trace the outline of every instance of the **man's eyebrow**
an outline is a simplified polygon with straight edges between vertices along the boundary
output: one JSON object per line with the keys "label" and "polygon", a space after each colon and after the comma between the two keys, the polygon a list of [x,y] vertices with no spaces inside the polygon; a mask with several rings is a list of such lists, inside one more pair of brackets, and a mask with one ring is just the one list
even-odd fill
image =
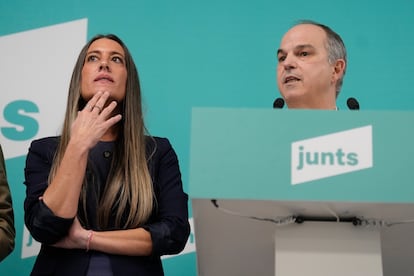
{"label": "man's eyebrow", "polygon": [[295,50],[301,50],[307,48],[315,49],[315,47],[313,45],[309,44],[303,44],[295,46]]}
{"label": "man's eyebrow", "polygon": [[[294,50],[301,50],[307,48],[315,49],[315,47],[313,45],[309,44],[299,44],[301,45],[296,45],[294,48]],[[277,50],[277,55],[286,53],[286,51],[280,48],[280,49]]]}

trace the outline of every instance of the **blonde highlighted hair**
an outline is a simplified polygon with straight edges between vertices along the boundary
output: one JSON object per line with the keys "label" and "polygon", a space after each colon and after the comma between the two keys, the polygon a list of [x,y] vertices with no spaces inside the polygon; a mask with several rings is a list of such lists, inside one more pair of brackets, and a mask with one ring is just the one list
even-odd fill
{"label": "blonde highlighted hair", "polygon": [[[120,105],[123,118],[119,123],[119,131],[115,146],[111,168],[103,193],[99,200],[97,211],[97,222],[99,228],[104,229],[110,226],[120,229],[135,228],[146,222],[149,218],[154,207],[154,194],[151,177],[147,163],[146,144],[147,139],[142,110],[140,85],[137,70],[131,54],[123,42],[115,34],[96,35],[84,46],[79,55],[73,71],[68,94],[66,110],[61,137],[49,177],[49,184],[55,175],[68,144],[71,134],[71,127],[79,110],[83,109],[86,104],[85,100],[81,97],[81,73],[89,47],[95,41],[102,38],[114,40],[121,45],[125,53],[125,64],[127,71],[127,77],[125,99]],[[82,224],[88,224],[86,214],[87,186],[91,184],[85,174],[80,198],[78,214],[82,211],[86,221],[81,220]],[[115,222],[110,221],[112,214],[115,218]],[[88,160],[88,169],[90,165]]]}

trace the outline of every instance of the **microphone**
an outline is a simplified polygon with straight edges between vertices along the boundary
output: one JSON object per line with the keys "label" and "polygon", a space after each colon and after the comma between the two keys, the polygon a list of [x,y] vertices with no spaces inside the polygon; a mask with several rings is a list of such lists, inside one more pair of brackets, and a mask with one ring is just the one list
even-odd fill
{"label": "microphone", "polygon": [[273,103],[273,108],[276,109],[280,109],[284,107],[285,101],[281,98],[277,98]]}
{"label": "microphone", "polygon": [[359,110],[360,108],[358,101],[355,98],[351,97],[347,99],[347,105],[350,110]]}

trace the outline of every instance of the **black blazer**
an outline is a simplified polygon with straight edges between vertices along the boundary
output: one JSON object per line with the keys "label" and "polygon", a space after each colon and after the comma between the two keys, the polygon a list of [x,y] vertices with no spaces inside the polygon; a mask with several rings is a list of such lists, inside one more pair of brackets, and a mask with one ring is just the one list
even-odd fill
{"label": "black blazer", "polygon": [[[114,275],[164,275],[161,262],[160,255],[181,253],[187,241],[190,231],[188,219],[188,195],[183,191],[180,171],[177,156],[168,140],[164,138],[154,137],[154,139],[147,139],[147,152],[155,151],[148,164],[153,182],[157,205],[149,221],[141,227],[150,232],[153,244],[153,255],[145,257],[114,255],[108,254]],[[67,233],[74,219],[66,219],[55,216],[49,208],[40,199],[48,185],[48,177],[60,137],[49,137],[33,141],[27,154],[25,173],[26,197],[24,204],[24,216],[26,225],[34,239],[42,243],[41,249],[34,265],[31,275],[85,275],[89,264],[89,259],[93,251],[86,252],[85,250],[56,248],[51,245],[64,237]],[[103,158],[94,158],[93,163],[105,162]]]}

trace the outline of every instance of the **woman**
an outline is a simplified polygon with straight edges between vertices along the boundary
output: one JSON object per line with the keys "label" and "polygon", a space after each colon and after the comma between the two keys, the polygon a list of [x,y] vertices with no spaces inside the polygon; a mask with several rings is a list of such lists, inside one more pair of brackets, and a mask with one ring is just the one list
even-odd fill
{"label": "woman", "polygon": [[137,71],[131,55],[121,40],[114,35],[98,35],[90,40],[81,51],[74,69],[70,85],[65,117],[61,136],[44,138],[32,142],[26,161],[25,183],[27,187],[25,203],[25,222],[33,237],[43,244],[33,268],[32,275],[163,275],[160,255],[179,253],[184,247],[189,234],[188,211],[188,196],[183,191],[177,157],[168,139],[146,136],[142,113],[140,89]]}

